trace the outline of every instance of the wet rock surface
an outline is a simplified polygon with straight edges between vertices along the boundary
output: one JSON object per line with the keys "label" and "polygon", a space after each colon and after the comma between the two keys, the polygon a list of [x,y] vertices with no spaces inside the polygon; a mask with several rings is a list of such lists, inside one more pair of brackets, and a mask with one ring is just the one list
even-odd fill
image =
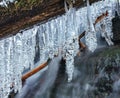
{"label": "wet rock surface", "polygon": [[[115,46],[117,47],[113,47],[102,49],[96,50],[94,54],[89,54],[89,56],[84,58],[85,59],[84,62],[84,66],[88,67],[87,68],[86,70],[88,76],[91,76],[92,79],[89,78],[90,83],[88,82],[91,87],[89,89],[92,87],[94,88],[91,90],[93,94],[93,96],[88,98],[105,98],[107,97],[108,98],[112,98],[111,95],[113,95],[115,91],[115,87],[114,86],[116,81],[119,81],[120,75],[120,53],[119,46]],[[76,63],[78,64],[82,62],[83,61],[79,61],[79,62]],[[119,92],[118,90],[117,92]],[[81,71],[81,68],[80,69]],[[89,93],[89,90],[88,91]]]}
{"label": "wet rock surface", "polygon": [[113,40],[115,44],[119,44],[120,42],[120,15],[119,17],[116,11],[116,14],[114,18],[112,20],[112,28],[113,36]]}
{"label": "wet rock surface", "polygon": [[[74,76],[72,82],[67,83],[67,76],[65,70],[65,61],[63,60],[60,64],[59,70],[58,70],[56,74],[57,76],[55,80],[53,80],[53,86],[48,80],[50,79],[45,79],[41,78],[45,75],[40,76],[33,85],[37,85],[35,87],[30,89],[30,91],[24,92],[24,94],[25,96],[21,98],[119,98],[120,94],[120,52],[120,46],[114,46],[112,47],[100,49],[96,51],[93,53],[85,52],[79,57],[75,57],[75,65]],[[49,85],[49,89],[48,87],[44,92],[41,93],[41,90],[39,89],[40,85],[42,85],[44,89],[45,85],[44,82],[47,81]],[[31,94],[31,92],[33,93],[35,94]],[[43,82],[39,82],[42,81],[44,81]],[[49,77],[50,78],[53,76]],[[19,97],[14,97],[17,98]]]}

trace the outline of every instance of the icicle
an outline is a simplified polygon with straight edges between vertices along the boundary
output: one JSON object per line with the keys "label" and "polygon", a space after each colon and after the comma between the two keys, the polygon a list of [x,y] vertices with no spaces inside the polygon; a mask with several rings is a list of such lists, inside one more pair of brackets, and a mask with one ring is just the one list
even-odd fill
{"label": "icicle", "polygon": [[89,4],[89,0],[87,0],[87,13],[88,25],[88,29],[85,35],[86,45],[87,45],[89,50],[93,52],[97,47],[97,40],[96,35],[93,24],[91,14],[91,8]]}
{"label": "icicle", "polygon": [[65,0],[64,1],[65,9],[66,13],[68,10],[67,4]]}
{"label": "icicle", "polygon": [[5,71],[6,69],[5,73],[6,77],[5,78],[5,88],[4,89],[6,93],[5,92],[6,96],[8,96],[10,91],[11,81],[10,82],[11,78],[10,65],[10,51],[12,43],[12,38],[7,38],[5,41],[4,48],[5,46],[4,50],[5,49],[4,53],[5,55],[5,65],[3,66],[6,66]]}
{"label": "icicle", "polygon": [[65,11],[68,12],[69,10],[69,9],[73,8],[73,4],[75,3],[75,0],[64,0]]}
{"label": "icicle", "polygon": [[35,27],[31,30],[33,34],[32,35],[30,39],[30,44],[29,42],[30,46],[30,52],[31,50],[30,55],[31,55],[30,58],[30,69],[33,69],[34,67],[34,63],[35,51],[36,39],[35,40],[36,36],[35,38],[36,34],[36,33],[38,29],[39,28]]}
{"label": "icicle", "polygon": [[30,68],[29,61],[30,52],[29,49],[30,51],[29,42],[30,44],[29,40],[31,33],[28,29],[27,31],[24,31],[22,37],[23,51],[24,56],[23,54],[23,56],[24,60],[23,58],[24,65],[24,69],[26,69]]}
{"label": "icicle", "polygon": [[[23,66],[24,64],[22,61],[23,58],[21,57],[23,56],[22,51],[22,41],[21,36],[22,35],[18,34],[14,37],[13,41],[14,49],[12,50],[14,55],[12,59],[14,63],[13,62],[14,69],[13,70],[14,74],[13,81],[14,81],[12,85],[16,94],[17,91],[20,91],[22,87],[22,83],[21,79],[20,79],[22,75],[23,68],[22,64]],[[17,73],[17,74],[14,73],[18,72]]]}
{"label": "icicle", "polygon": [[45,31],[46,39],[46,57],[47,55],[46,59],[50,58],[49,57],[49,44],[50,46],[49,39],[49,35],[50,31],[49,33],[50,28],[49,23],[48,21],[46,24],[46,33]]}
{"label": "icicle", "polygon": [[44,47],[45,51],[45,60],[46,62],[49,57],[49,27],[47,22],[44,26],[44,37],[45,49]]}
{"label": "icicle", "polygon": [[50,37],[49,35],[50,39],[50,44],[49,48],[50,50],[49,57],[52,58],[54,57],[54,20],[52,20],[50,24]]}
{"label": "icicle", "polygon": [[43,34],[42,35],[43,31],[43,25],[41,25],[41,27],[40,25],[38,29],[39,41],[40,53],[40,63],[43,63],[45,58],[44,49]]}
{"label": "icicle", "polygon": [[74,56],[76,55],[75,52],[74,47],[75,49],[75,40],[76,36],[75,38],[76,33],[75,32],[74,24],[75,18],[74,20],[75,17],[74,16],[75,12],[74,14],[75,9],[71,8],[66,14],[67,18],[67,22],[66,20],[67,24],[66,26],[67,26],[66,38],[65,47],[64,46],[65,51],[66,65],[66,71],[68,75],[68,81],[69,83],[72,79],[74,70]]}
{"label": "icicle", "polygon": [[60,20],[58,19],[59,18],[55,19],[54,24],[55,27],[56,25],[56,28],[54,28],[54,34],[53,32],[54,36],[54,40],[53,38],[54,42],[54,54],[57,55],[58,55],[58,50],[60,43],[60,37],[62,37],[58,34],[62,33],[60,31],[60,22],[59,24]]}
{"label": "icicle", "polygon": [[1,48],[0,53],[0,98],[6,98],[6,95],[4,95],[5,91],[5,86],[4,88],[5,84],[5,78],[6,80],[5,75],[6,75],[5,72],[5,65],[4,58],[5,60],[4,47],[4,40],[1,40],[0,43],[0,50]]}

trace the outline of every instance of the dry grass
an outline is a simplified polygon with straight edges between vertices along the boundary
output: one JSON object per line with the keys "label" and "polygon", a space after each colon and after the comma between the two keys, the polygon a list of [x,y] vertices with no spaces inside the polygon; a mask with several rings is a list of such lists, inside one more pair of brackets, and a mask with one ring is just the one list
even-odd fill
{"label": "dry grass", "polygon": [[0,16],[4,16],[17,13],[20,11],[22,11],[27,10],[25,11],[30,10],[32,10],[34,6],[35,7],[38,6],[44,1],[42,0],[16,0],[15,2],[11,3],[8,4],[8,7],[4,7],[0,6]]}

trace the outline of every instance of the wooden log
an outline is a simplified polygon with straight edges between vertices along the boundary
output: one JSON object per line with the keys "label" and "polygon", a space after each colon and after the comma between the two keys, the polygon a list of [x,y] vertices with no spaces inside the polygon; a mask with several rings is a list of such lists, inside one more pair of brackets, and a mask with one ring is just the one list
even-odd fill
{"label": "wooden log", "polygon": [[78,39],[79,47],[79,48],[82,52],[86,47],[84,43],[82,43],[80,39],[84,36],[85,36],[85,32],[87,31],[84,31],[84,32],[80,34]]}
{"label": "wooden log", "polygon": [[86,47],[86,45],[80,41],[79,42],[80,50],[83,51]]}
{"label": "wooden log", "polygon": [[85,36],[86,31],[85,31],[79,35],[79,40],[84,36]]}
{"label": "wooden log", "polygon": [[47,61],[34,69],[23,75],[21,79],[23,80],[21,81],[24,81],[28,78],[36,73],[48,65],[49,61],[50,60]]}
{"label": "wooden log", "polygon": [[106,12],[99,16],[97,18],[95,21],[94,26],[99,22],[104,19],[104,18],[108,16],[108,11],[106,11]]}

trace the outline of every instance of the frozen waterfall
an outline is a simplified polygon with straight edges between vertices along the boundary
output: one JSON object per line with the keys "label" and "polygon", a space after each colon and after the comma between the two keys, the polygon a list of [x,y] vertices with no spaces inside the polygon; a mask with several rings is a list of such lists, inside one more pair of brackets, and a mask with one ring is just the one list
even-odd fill
{"label": "frozen waterfall", "polygon": [[[66,71],[68,75],[68,81],[71,81],[72,79],[73,74],[74,70],[74,57],[77,53],[79,48],[78,43],[78,35],[82,33],[82,31],[89,31],[86,35],[85,39],[88,44],[86,43],[87,44],[89,49],[94,51],[97,47],[97,42],[95,33],[97,33],[97,26],[95,30],[93,30],[93,24],[92,24],[98,16],[106,10],[107,10],[111,13],[109,15],[110,19],[105,19],[106,22],[103,21],[105,25],[106,34],[110,36],[112,36],[111,27],[110,21],[113,16],[112,14],[113,4],[113,0],[105,0],[106,3],[103,4],[103,1],[98,2],[88,7],[91,7],[91,11],[89,13],[91,13],[91,17],[90,14],[87,15],[87,9],[89,8],[85,7],[81,8],[77,10],[73,8],[71,8],[68,12],[61,16],[59,16],[53,19],[48,21],[49,22],[39,24],[25,30],[21,31],[17,34],[14,36],[4,39],[0,40],[0,91],[0,98],[7,98],[12,88],[15,92],[19,91],[19,93],[22,86],[21,78],[22,74],[22,72],[26,69],[33,69],[35,64],[34,60],[36,51],[37,51],[35,47],[39,47],[39,59],[40,64],[44,62],[49,58],[54,58],[54,55],[59,55],[57,54],[62,53],[63,56],[66,60]],[[89,30],[88,26],[92,26],[92,29]],[[87,19],[88,17],[90,25],[88,25]],[[35,41],[39,40],[38,41],[38,42]]]}

